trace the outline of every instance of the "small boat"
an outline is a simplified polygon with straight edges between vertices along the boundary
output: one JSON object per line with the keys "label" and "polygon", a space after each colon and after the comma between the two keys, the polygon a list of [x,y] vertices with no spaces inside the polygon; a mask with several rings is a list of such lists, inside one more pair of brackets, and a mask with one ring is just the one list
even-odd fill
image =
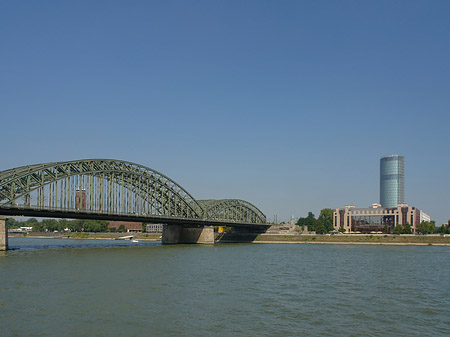
{"label": "small boat", "polygon": [[114,239],[117,240],[132,240],[133,238],[133,236],[131,235],[129,236],[124,236],[116,238]]}
{"label": "small boat", "polygon": [[139,241],[134,239],[132,240],[131,241],[131,242],[136,243],[140,242]]}

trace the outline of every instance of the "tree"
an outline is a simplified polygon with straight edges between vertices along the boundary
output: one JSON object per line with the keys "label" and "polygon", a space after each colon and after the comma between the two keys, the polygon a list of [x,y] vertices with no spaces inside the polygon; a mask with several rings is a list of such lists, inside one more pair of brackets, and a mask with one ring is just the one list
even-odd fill
{"label": "tree", "polygon": [[74,220],[70,222],[69,229],[76,232],[81,232],[83,229],[83,221],[81,220]]}
{"label": "tree", "polygon": [[439,229],[439,233],[442,234],[446,234],[447,230],[447,228],[446,224],[442,224],[440,228]]}
{"label": "tree", "polygon": [[417,232],[424,234],[434,233],[435,227],[434,223],[432,222],[427,222],[423,221],[418,225],[417,226]]}
{"label": "tree", "polygon": [[45,227],[43,223],[41,222],[34,222],[36,223],[32,223],[32,231],[35,232],[43,232],[45,231]]}
{"label": "tree", "polygon": [[412,234],[412,230],[410,224],[408,223],[404,226],[403,227],[403,234]]}
{"label": "tree", "polygon": [[299,218],[299,219],[296,224],[296,225],[301,226],[308,226],[308,230],[310,231],[314,231],[316,230],[315,226],[316,228],[317,219],[316,221],[315,216],[312,212],[308,212],[308,216],[305,218]]}
{"label": "tree", "polygon": [[396,226],[395,227],[393,231],[393,234],[402,234],[404,230],[403,226],[399,224]]}
{"label": "tree", "polygon": [[322,222],[318,221],[316,225],[315,226],[315,232],[318,234],[326,234],[328,232],[325,226]]}
{"label": "tree", "polygon": [[421,223],[416,226],[416,231],[420,234],[426,234],[425,229],[425,223],[423,220]]}
{"label": "tree", "polygon": [[6,224],[9,229],[17,228],[21,227],[21,222],[18,221],[13,218],[6,218],[5,221]]}
{"label": "tree", "polygon": [[58,230],[58,226],[59,224],[57,220],[53,219],[43,219],[41,222],[44,228],[44,230],[46,229],[49,231],[53,231]]}
{"label": "tree", "polygon": [[438,234],[440,229],[440,228],[436,226],[436,224],[434,220],[431,220],[430,223],[431,223],[430,230],[431,230],[430,233],[433,233]]}
{"label": "tree", "polygon": [[[35,218],[30,218],[25,221],[25,226],[30,227],[34,227],[38,222],[39,221]],[[34,231],[34,228],[33,229]]]}
{"label": "tree", "polygon": [[326,232],[329,232],[333,230],[333,213],[334,213],[333,209],[327,208],[325,208],[321,210],[319,216],[317,220],[318,225],[323,225],[324,229],[325,227]]}
{"label": "tree", "polygon": [[61,231],[65,231],[67,229],[71,231],[73,231],[72,226],[73,221],[72,221],[65,219],[60,219],[58,222],[58,230]]}

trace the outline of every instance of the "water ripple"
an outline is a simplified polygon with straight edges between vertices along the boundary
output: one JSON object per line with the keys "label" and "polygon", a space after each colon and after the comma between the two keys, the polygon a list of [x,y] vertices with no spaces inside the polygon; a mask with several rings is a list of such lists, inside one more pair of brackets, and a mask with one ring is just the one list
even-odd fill
{"label": "water ripple", "polygon": [[83,240],[90,242],[26,241],[22,244],[12,241],[18,248],[0,259],[2,282],[0,289],[0,323],[4,336],[47,335],[84,336],[121,336],[125,335],[142,336],[346,336],[450,336],[450,324],[447,312],[450,305],[449,286],[448,247],[337,246],[317,245],[218,245],[211,247],[186,245],[166,246],[152,244],[135,247],[97,240]]}

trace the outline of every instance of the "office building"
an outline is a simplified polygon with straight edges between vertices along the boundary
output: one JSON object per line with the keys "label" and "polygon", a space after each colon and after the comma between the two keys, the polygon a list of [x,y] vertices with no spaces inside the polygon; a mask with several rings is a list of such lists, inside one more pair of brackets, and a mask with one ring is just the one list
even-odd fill
{"label": "office building", "polygon": [[163,224],[147,224],[146,227],[146,232],[149,233],[162,233],[163,229]]}
{"label": "office building", "polygon": [[404,203],[404,157],[399,155],[388,155],[390,156],[385,156],[380,159],[380,203],[383,208],[395,208],[399,204]]}
{"label": "office building", "polygon": [[367,208],[357,208],[353,205],[347,205],[342,209],[336,209],[334,212],[334,216],[333,225],[335,230],[344,229],[346,233],[374,233],[378,232],[389,233],[398,225],[410,225],[413,233],[415,233],[417,226],[422,220],[421,214],[427,214],[414,207],[404,203],[400,204],[393,208],[383,208],[378,202]]}
{"label": "office building", "polygon": [[333,225],[335,230],[343,229],[345,233],[375,233],[379,232],[388,233],[392,232],[397,225],[410,225],[413,233],[416,233],[418,225],[424,221],[430,221],[430,216],[423,211],[411,206],[404,202],[404,157],[399,155],[384,156],[380,160],[380,203],[375,203],[367,208],[357,208],[353,205],[347,205],[342,209],[335,209],[334,214]]}
{"label": "office building", "polygon": [[431,221],[431,217],[428,214],[421,210],[420,213],[420,222],[429,222]]}

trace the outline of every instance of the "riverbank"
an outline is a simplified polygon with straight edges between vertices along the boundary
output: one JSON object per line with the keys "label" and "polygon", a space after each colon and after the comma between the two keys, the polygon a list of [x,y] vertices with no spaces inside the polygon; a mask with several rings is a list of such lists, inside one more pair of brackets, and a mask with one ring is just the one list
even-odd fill
{"label": "riverbank", "polygon": [[255,238],[254,243],[286,243],[309,244],[348,244],[371,245],[417,245],[424,246],[429,245],[450,246],[450,235],[382,235],[378,234],[372,235],[349,234],[329,235],[319,235],[273,234],[260,234]]}
{"label": "riverbank", "polygon": [[[450,235],[382,235],[378,234],[370,235],[355,234],[323,235],[280,234],[262,234],[256,235],[249,240],[240,240],[235,236],[232,241],[218,240],[218,234],[216,234],[216,242],[251,242],[259,244],[269,243],[292,244],[338,244],[361,245],[410,245],[425,246],[429,245],[444,246],[450,246]],[[161,233],[74,233],[38,233],[32,232],[25,235],[17,233],[10,233],[10,237],[50,238],[88,239],[107,240],[113,240],[124,236],[133,235],[133,239],[145,241],[161,241]]]}

